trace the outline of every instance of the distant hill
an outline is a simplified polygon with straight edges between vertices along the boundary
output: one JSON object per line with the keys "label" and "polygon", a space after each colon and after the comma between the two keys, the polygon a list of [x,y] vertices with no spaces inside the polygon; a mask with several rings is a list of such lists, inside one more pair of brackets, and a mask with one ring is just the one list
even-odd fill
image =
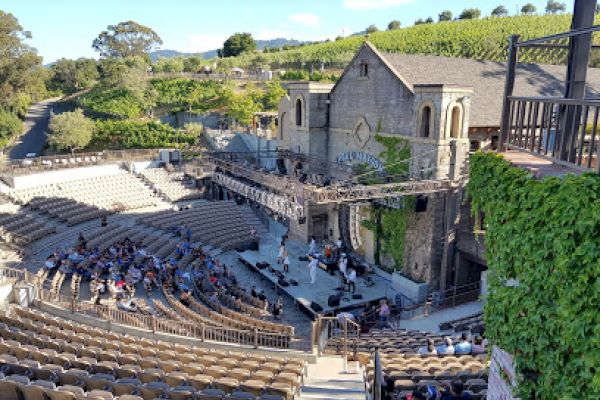
{"label": "distant hill", "polygon": [[[169,49],[165,49],[163,50],[157,50],[149,53],[151,60],[154,61],[159,58],[186,57],[197,56],[201,56],[205,59],[213,58],[217,56],[217,49],[212,50],[202,53],[187,53]],[[304,43],[295,39],[275,38],[276,39],[264,40],[256,40],[257,48],[258,50],[262,50],[265,48],[280,48],[286,45],[298,45]]]}

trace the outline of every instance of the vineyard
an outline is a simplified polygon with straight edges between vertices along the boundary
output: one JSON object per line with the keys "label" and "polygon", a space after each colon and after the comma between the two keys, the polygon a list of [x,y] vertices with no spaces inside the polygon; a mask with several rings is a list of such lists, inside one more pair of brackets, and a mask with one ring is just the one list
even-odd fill
{"label": "vineyard", "polygon": [[[426,54],[494,61],[506,61],[508,37],[512,34],[520,34],[522,40],[544,36],[568,30],[570,26],[571,15],[521,16],[455,21],[419,25],[398,30],[372,33],[367,39],[383,52],[396,52],[414,54]],[[321,66],[335,68],[343,67],[352,57],[366,36],[354,36],[333,41],[312,44],[272,53],[250,54],[219,60],[220,67],[247,67],[258,63],[271,66],[271,68],[304,68],[312,66]],[[563,63],[566,53],[563,49],[550,52],[537,49],[526,49],[521,52],[519,60],[523,62]]]}

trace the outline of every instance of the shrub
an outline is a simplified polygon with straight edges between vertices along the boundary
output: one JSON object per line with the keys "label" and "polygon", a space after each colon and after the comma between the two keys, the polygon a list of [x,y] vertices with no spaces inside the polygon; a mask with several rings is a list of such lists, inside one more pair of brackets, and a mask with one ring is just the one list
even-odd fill
{"label": "shrub", "polygon": [[10,142],[12,138],[16,136],[22,132],[23,126],[22,122],[17,115],[4,110],[0,110],[0,147],[4,147]]}

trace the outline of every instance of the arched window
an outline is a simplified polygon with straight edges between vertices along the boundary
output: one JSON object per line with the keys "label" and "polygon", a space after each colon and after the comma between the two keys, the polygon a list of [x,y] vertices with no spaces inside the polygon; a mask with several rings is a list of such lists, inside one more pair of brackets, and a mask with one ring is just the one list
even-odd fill
{"label": "arched window", "polygon": [[301,99],[297,99],[295,108],[296,120],[296,126],[302,126],[302,101]]}
{"label": "arched window", "polygon": [[424,106],[422,109],[421,113],[420,136],[426,138],[430,137],[431,127],[431,107],[429,106]]}
{"label": "arched window", "polygon": [[461,119],[461,110],[459,106],[455,105],[452,109],[451,115],[450,136],[452,138],[460,138],[461,134],[460,132],[462,128]]}

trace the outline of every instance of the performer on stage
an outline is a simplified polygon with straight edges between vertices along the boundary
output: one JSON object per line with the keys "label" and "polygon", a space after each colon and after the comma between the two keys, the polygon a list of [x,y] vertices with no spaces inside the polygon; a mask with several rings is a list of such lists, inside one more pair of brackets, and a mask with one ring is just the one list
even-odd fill
{"label": "performer on stage", "polygon": [[316,244],[316,240],[314,236],[312,236],[311,239],[311,241],[309,245],[309,251],[308,249],[309,255],[314,255],[312,254],[316,253],[317,248]]}
{"label": "performer on stage", "polygon": [[283,240],[282,240],[280,245],[279,250],[277,261],[278,264],[282,263],[285,256],[284,257],[284,253],[286,253],[285,244]]}
{"label": "performer on stage", "polygon": [[318,265],[319,261],[318,258],[314,257],[311,256],[311,258],[309,264],[309,272],[311,280],[310,283],[312,284],[316,283],[316,278]]}
{"label": "performer on stage", "polygon": [[290,263],[288,251],[284,249],[283,258],[283,269],[284,273],[285,273],[289,272],[289,263]]}
{"label": "performer on stage", "polygon": [[345,253],[342,253],[339,260],[338,264],[339,266],[339,270],[344,280],[346,278],[346,274],[348,262],[347,258]]}

